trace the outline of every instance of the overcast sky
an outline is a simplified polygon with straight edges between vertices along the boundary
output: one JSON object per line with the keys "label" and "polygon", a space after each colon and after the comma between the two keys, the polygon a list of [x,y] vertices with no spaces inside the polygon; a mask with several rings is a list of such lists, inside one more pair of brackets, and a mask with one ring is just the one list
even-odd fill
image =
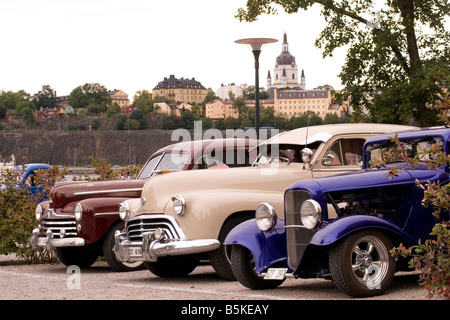
{"label": "overcast sky", "polygon": [[290,53],[295,56],[299,72],[303,69],[306,77],[306,88],[311,89],[322,84],[330,84],[336,89],[342,88],[338,75],[344,62],[345,50],[338,50],[333,58],[323,59],[321,51],[314,46],[314,41],[325,24],[318,9],[289,15],[281,11],[278,16],[264,15],[253,23],[239,22],[235,17],[238,9],[245,6],[246,0],[56,0],[0,0],[0,24],[2,47],[0,51],[0,90],[17,92],[22,89],[31,94],[37,93],[43,85],[50,85],[59,95],[68,95],[75,88],[86,83],[98,83],[110,90],[120,89],[126,92],[131,100],[137,90],[151,90],[166,77],[174,75],[178,78],[194,78],[215,91],[222,85],[230,83],[254,85],[254,58],[249,48],[233,41],[244,38],[257,37],[276,38],[278,42],[264,47],[260,59],[260,86],[265,86],[267,73],[270,69],[272,76],[276,57],[280,54],[283,34],[287,33]]}

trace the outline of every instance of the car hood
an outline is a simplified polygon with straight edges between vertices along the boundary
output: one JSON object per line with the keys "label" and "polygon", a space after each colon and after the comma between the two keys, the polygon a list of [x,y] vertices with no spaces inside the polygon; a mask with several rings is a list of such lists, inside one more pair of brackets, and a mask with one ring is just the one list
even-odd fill
{"label": "car hood", "polygon": [[268,165],[260,167],[254,167],[232,168],[224,170],[206,170],[174,172],[166,174],[158,175],[147,181],[143,189],[142,196],[145,197],[145,205],[133,215],[144,213],[164,213],[166,205],[170,202],[172,197],[181,195],[185,198],[187,202],[199,201],[203,198],[216,199],[221,202],[223,197],[237,199],[239,197],[253,198],[257,197],[261,201],[269,201],[271,197],[277,197],[281,200],[285,189],[295,181],[300,179],[311,178],[311,171],[307,169],[303,169],[303,164],[293,164],[287,165],[283,164],[277,165]]}
{"label": "car hood", "polygon": [[339,191],[346,191],[350,188],[355,190],[358,189],[378,187],[386,185],[392,186],[401,184],[416,183],[416,180],[422,183],[427,181],[438,180],[441,173],[435,171],[431,172],[427,169],[406,170],[398,172],[398,175],[390,179],[386,176],[387,170],[385,169],[368,169],[357,172],[344,174],[334,176],[299,181],[291,185],[287,190],[301,189],[316,190],[318,187],[323,193]]}
{"label": "car hood", "polygon": [[67,182],[58,184],[51,190],[50,195],[52,202],[51,206],[54,208],[62,207],[69,202],[83,200],[81,199],[104,197],[129,197],[131,198],[140,197],[145,180],[114,180],[110,181],[78,182]]}

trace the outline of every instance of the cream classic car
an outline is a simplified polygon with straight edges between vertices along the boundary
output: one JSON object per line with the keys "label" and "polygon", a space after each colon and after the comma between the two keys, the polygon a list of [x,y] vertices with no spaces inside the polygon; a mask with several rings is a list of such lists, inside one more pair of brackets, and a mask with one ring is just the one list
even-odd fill
{"label": "cream classic car", "polygon": [[254,218],[255,210],[261,202],[270,202],[278,212],[283,212],[283,195],[288,186],[301,179],[332,175],[361,170],[363,144],[369,137],[383,133],[410,130],[416,127],[379,124],[341,124],[301,128],[282,133],[262,143],[259,147],[259,155],[252,167],[223,170],[208,170],[192,172],[174,172],[157,176],[147,182],[144,186],[140,199],[131,199],[120,203],[120,216],[126,222],[125,229],[121,232],[116,230],[114,250],[118,261],[143,261],[148,270],[161,277],[182,276],[188,274],[196,268],[200,259],[207,257],[216,272],[222,277],[229,280],[235,279],[231,269],[228,248],[221,244],[230,230],[243,221]]}

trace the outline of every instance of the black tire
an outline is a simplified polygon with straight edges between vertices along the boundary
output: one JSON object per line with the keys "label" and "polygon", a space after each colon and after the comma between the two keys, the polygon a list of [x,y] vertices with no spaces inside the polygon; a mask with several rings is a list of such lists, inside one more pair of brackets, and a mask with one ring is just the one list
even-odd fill
{"label": "black tire", "polygon": [[187,275],[190,273],[198,266],[199,262],[198,258],[186,256],[182,256],[180,257],[170,257],[160,258],[155,262],[144,262],[145,267],[151,272],[155,275],[163,278],[168,277],[182,277]]}
{"label": "black tire", "polygon": [[88,246],[83,246],[81,247],[59,247],[55,248],[55,252],[57,257],[63,264],[67,266],[76,265],[81,268],[88,268],[97,260],[98,256],[98,252],[92,248]]}
{"label": "black tire", "polygon": [[329,259],[330,269],[333,280],[337,287],[343,292],[353,297],[366,297],[379,295],[388,289],[393,279],[396,268],[395,258],[389,252],[393,246],[389,237],[382,233],[374,230],[364,230],[351,235],[347,237],[331,248]]}
{"label": "black tire", "polygon": [[231,253],[231,264],[234,276],[240,283],[246,287],[254,290],[273,289],[281,285],[285,280],[265,280],[257,276],[255,272],[255,265],[253,255],[248,249],[242,246],[238,245],[233,245]]}
{"label": "black tire", "polygon": [[124,222],[122,221],[112,226],[105,236],[103,243],[103,254],[107,263],[113,271],[120,272],[126,272],[139,270],[143,270],[145,268],[142,261],[132,262],[130,263],[117,260],[116,256],[113,250],[115,241],[114,234],[116,230],[122,231],[124,228]]}
{"label": "black tire", "polygon": [[218,240],[219,240],[220,244],[219,248],[213,251],[209,252],[208,256],[211,264],[217,274],[221,277],[226,280],[232,281],[236,280],[231,267],[231,246],[224,246],[223,242],[230,231],[236,226],[241,223],[254,217],[254,215],[251,216],[247,214],[241,214],[238,216],[236,216],[225,222],[220,232]]}

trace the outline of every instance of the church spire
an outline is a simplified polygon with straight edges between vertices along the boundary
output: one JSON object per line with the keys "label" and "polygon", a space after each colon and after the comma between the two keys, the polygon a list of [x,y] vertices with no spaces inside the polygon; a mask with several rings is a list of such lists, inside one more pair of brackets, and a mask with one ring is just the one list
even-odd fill
{"label": "church spire", "polygon": [[288,49],[287,35],[286,32],[284,34],[282,47],[282,51],[283,53],[287,53],[289,52]]}

